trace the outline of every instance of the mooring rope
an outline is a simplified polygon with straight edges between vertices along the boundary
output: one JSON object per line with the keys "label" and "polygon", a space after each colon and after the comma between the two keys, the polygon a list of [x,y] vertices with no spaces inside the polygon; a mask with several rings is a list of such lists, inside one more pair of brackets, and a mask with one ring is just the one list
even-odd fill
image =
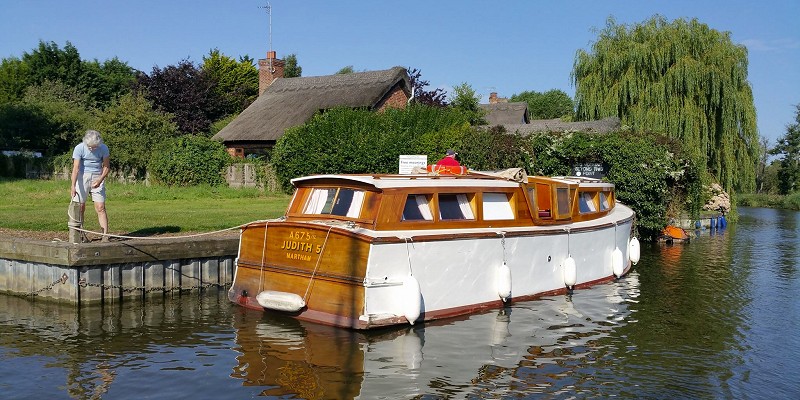
{"label": "mooring rope", "polygon": [[305,293],[303,297],[303,301],[306,302],[309,291],[312,283],[315,277],[315,275],[320,264],[322,256],[323,256],[325,248],[326,247],[330,232],[333,226],[329,226],[327,233],[319,254],[317,262],[311,276]]}
{"label": "mooring rope", "polygon": [[[271,219],[254,221],[243,224],[209,232],[205,232],[201,233],[175,236],[169,236],[169,238],[190,238],[218,234],[224,232],[243,228],[251,224],[263,222],[278,221],[285,217],[280,217],[275,219]],[[163,240],[165,237],[148,237],[134,236],[120,235],[105,233],[84,229],[80,227],[74,227],[70,226],[69,229],[73,229],[84,234],[89,233],[99,235],[105,237],[124,239],[153,240]],[[79,220],[72,215],[72,206],[68,207],[67,213],[71,223],[72,222],[83,223]]]}
{"label": "mooring rope", "polygon": [[409,271],[409,275],[413,275],[412,265],[409,247],[408,245],[410,239],[413,246],[413,238],[411,238],[405,237],[404,240],[406,244],[407,257],[408,261]]}
{"label": "mooring rope", "polygon": [[506,264],[507,260],[506,259],[506,246],[505,248],[506,240],[506,232],[504,231],[502,231],[498,233],[502,236],[501,241],[502,249],[503,253],[502,256],[503,260],[503,264]]}
{"label": "mooring rope", "polygon": [[268,220],[264,227],[264,237],[262,251],[262,256],[260,266],[259,284],[259,288],[258,292],[261,293],[263,285],[263,271],[265,264],[266,246],[267,242],[267,238]]}

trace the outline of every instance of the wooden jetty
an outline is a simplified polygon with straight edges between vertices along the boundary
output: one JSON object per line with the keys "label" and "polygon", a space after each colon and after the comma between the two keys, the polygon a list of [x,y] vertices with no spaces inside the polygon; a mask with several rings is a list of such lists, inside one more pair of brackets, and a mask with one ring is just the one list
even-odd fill
{"label": "wooden jetty", "polygon": [[238,246],[238,235],[212,237],[136,239],[104,243],[74,243],[13,238],[0,238],[0,292],[18,296],[47,298],[55,301],[78,304],[116,303],[127,299],[142,298],[187,290],[196,290],[213,287],[227,287],[232,283]]}

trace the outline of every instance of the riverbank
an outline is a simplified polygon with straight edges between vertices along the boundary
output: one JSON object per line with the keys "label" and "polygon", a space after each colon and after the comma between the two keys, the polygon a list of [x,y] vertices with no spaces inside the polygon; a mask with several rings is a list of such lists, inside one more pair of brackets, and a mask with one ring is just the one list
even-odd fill
{"label": "riverbank", "polygon": [[798,191],[788,195],[768,194],[758,193],[760,194],[740,194],[737,199],[737,205],[741,206],[750,207],[770,208],[791,210],[796,211],[800,211],[800,191]]}
{"label": "riverbank", "polygon": [[225,236],[204,235],[196,237],[152,237],[128,239],[109,242],[73,243],[55,240],[41,240],[4,236],[0,237],[0,292],[22,297],[38,297],[66,303],[83,305],[115,303],[132,299],[149,299],[154,295],[215,287],[227,287],[232,283],[239,238],[234,234]]}

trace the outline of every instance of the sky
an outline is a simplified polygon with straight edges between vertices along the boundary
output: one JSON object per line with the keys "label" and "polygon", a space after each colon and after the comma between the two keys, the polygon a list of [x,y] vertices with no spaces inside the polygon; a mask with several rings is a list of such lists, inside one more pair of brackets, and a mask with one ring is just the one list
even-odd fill
{"label": "sky", "polygon": [[349,1],[253,0],[0,0],[0,58],[18,57],[37,48],[39,41],[54,42],[63,48],[68,40],[76,47],[83,59],[104,61],[116,57],[136,69],[150,73],[155,65],[162,68],[185,59],[198,63],[214,48],[231,57],[263,58],[271,47],[279,58],[295,53],[305,76],[330,75],[348,65],[358,71],[381,70],[399,66],[419,69],[432,88],[442,88],[450,92],[454,86],[467,82],[486,103],[490,92],[497,92],[499,97],[509,97],[523,91],[546,91],[557,88],[574,97],[575,89],[570,77],[577,50],[589,50],[610,16],[619,24],[640,24],[658,13],[669,20],[694,18],[719,31],[729,31],[733,42],[747,47],[749,56],[749,80],[753,90],[760,135],[769,139],[771,145],[786,132],[786,126],[795,122],[795,105],[800,103],[800,0],[589,0],[531,1],[407,0],[403,1],[357,0]]}

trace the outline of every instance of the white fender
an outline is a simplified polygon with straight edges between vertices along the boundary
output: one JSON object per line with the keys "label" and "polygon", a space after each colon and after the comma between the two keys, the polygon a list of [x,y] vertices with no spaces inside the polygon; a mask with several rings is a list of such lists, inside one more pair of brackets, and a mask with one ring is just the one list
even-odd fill
{"label": "white fender", "polygon": [[511,294],[512,284],[512,280],[511,273],[510,269],[504,261],[502,265],[497,268],[496,273],[496,282],[497,292],[500,298],[505,302],[509,298]]}
{"label": "white fender", "polygon": [[421,313],[421,291],[419,283],[413,275],[408,275],[403,281],[403,314],[411,325],[418,319]]}
{"label": "white fender", "polygon": [[292,293],[276,291],[261,291],[256,297],[257,302],[264,308],[289,312],[296,312],[306,306],[305,301],[299,295]]}
{"label": "white fender", "polygon": [[635,237],[630,239],[629,246],[629,259],[633,264],[637,264],[640,259],[640,244],[637,238]]}
{"label": "white fender", "polygon": [[576,284],[577,278],[577,270],[575,260],[569,255],[568,258],[564,260],[563,264],[563,279],[564,283],[568,288],[572,288]]}
{"label": "white fender", "polygon": [[620,249],[617,246],[612,253],[612,271],[614,275],[618,278],[622,275],[624,270],[623,261],[623,255]]}

